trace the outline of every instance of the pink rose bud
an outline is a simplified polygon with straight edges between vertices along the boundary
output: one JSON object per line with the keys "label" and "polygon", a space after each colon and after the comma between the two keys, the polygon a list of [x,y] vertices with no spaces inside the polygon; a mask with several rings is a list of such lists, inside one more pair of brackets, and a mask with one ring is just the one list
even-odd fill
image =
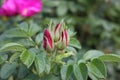
{"label": "pink rose bud", "polygon": [[69,39],[68,33],[66,29],[62,32],[62,35],[60,40],[57,44],[57,48],[61,50],[64,49],[66,49],[64,48],[68,45]]}
{"label": "pink rose bud", "polygon": [[25,17],[29,17],[34,15],[39,12],[41,12],[42,8],[42,4],[41,0],[16,0],[17,6],[18,4],[19,9],[18,13],[22,16]]}
{"label": "pink rose bud", "polygon": [[69,41],[68,33],[66,29],[65,29],[62,34],[62,40],[64,44],[65,42],[65,46],[67,46]]}
{"label": "pink rose bud", "polygon": [[48,29],[46,29],[44,30],[43,41],[43,48],[48,52],[52,52],[54,47],[53,46],[53,42],[52,37]]}
{"label": "pink rose bud", "polygon": [[5,0],[1,8],[0,9],[0,16],[13,16],[17,14],[17,8],[14,0]]}
{"label": "pink rose bud", "polygon": [[62,34],[63,29],[61,24],[57,24],[55,27],[54,32],[54,40],[55,42],[59,41]]}

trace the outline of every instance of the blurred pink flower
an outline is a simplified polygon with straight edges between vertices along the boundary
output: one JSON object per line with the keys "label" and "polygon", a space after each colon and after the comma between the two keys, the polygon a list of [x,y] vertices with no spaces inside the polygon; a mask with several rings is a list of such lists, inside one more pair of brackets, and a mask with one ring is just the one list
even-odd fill
{"label": "blurred pink flower", "polygon": [[29,17],[34,15],[39,12],[41,12],[42,8],[42,4],[41,0],[16,0],[16,1],[18,8],[18,12],[21,16],[25,17]]}
{"label": "blurred pink flower", "polygon": [[0,16],[13,16],[17,14],[17,8],[16,4],[14,0],[5,0],[1,8],[0,9]]}
{"label": "blurred pink flower", "polygon": [[34,15],[39,12],[41,12],[42,8],[42,1],[40,0],[5,0],[1,8],[0,9],[0,16],[13,16],[17,14],[19,14],[24,17],[29,17]]}

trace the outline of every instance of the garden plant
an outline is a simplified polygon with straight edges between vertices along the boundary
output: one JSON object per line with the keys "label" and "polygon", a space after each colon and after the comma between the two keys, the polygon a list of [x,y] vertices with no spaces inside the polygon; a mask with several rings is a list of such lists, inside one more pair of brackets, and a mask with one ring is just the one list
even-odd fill
{"label": "garden plant", "polygon": [[[88,47],[95,47],[96,43],[92,42],[94,38],[91,36],[87,35],[83,33],[82,40],[79,40],[79,33],[82,31],[78,31],[78,27],[73,27],[75,26],[79,26],[79,24],[77,24],[79,20],[80,19],[74,20],[78,17],[74,17],[74,18],[71,23],[71,21],[68,17],[64,17],[65,14],[67,14],[67,9],[64,8],[58,7],[57,11],[58,15],[57,14],[56,16],[54,12],[54,17],[48,17],[48,12],[50,16],[51,15],[49,8],[47,9],[46,5],[51,1],[45,0],[2,0],[4,1],[0,1],[1,2],[0,13],[0,80],[90,80],[106,80],[107,78],[107,64],[110,63],[110,64],[114,63],[118,64],[120,61],[120,55],[111,53],[107,54],[104,50],[97,50],[97,48],[94,48],[88,49]],[[89,25],[86,24],[84,29],[82,28],[87,33],[89,33]],[[75,13],[77,8],[78,7],[71,9],[70,7],[70,10],[74,12],[72,13],[71,14],[71,15]],[[50,5],[54,8],[57,4],[57,0],[55,0],[54,5]],[[66,0],[62,2],[62,7],[65,6],[64,4],[68,1]],[[86,40],[84,36],[87,36],[93,39]],[[86,46],[86,50],[84,52],[82,46]],[[89,14],[89,19],[94,16],[90,15]],[[71,4],[73,5],[72,0],[70,0]],[[100,23],[95,24],[93,23],[94,26],[98,24]],[[83,1],[85,6],[85,2],[82,0],[80,1]],[[61,18],[57,17],[61,15]],[[84,16],[83,14],[80,15]],[[102,20],[98,20],[101,21],[102,23]],[[91,12],[88,13],[91,14]],[[55,4],[56,1],[56,5]]]}

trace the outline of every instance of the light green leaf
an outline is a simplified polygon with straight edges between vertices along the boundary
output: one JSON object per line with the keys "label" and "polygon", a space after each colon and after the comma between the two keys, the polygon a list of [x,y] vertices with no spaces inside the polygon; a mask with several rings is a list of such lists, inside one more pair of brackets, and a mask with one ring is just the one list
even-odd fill
{"label": "light green leaf", "polygon": [[28,32],[29,36],[33,36],[34,35],[39,31],[40,31],[40,27],[38,25],[31,21],[30,24]]}
{"label": "light green leaf", "polygon": [[36,24],[33,22],[31,21],[27,23],[25,22],[21,23],[19,26],[20,29],[28,34],[29,38],[30,37],[36,34],[40,29],[40,27]]}
{"label": "light green leaf", "polygon": [[69,45],[79,49],[81,49],[81,46],[78,40],[74,38],[71,38],[69,44]]}
{"label": "light green leaf", "polygon": [[12,62],[13,62],[18,58],[19,58],[21,53],[17,52],[15,53],[11,56],[9,61]]}
{"label": "light green leaf", "polygon": [[66,79],[67,75],[66,77],[67,71],[68,66],[67,65],[63,65],[61,69],[61,76],[62,80],[66,80]]}
{"label": "light green leaf", "polygon": [[4,34],[5,36],[10,38],[19,37],[28,37],[28,34],[24,31],[18,28],[12,28],[14,29],[7,30]]}
{"label": "light green leaf", "polygon": [[42,43],[43,37],[43,33],[39,33],[36,37],[35,40],[38,45],[41,41]]}
{"label": "light green leaf", "polygon": [[68,46],[67,46],[66,50],[69,51],[74,51],[72,52],[77,53],[76,49],[74,47]]}
{"label": "light green leaf", "polygon": [[32,64],[35,58],[35,53],[31,53],[30,51],[24,50],[20,56],[21,61],[29,68]]}
{"label": "light green leaf", "polygon": [[43,72],[44,71],[46,66],[45,63],[45,54],[43,53],[41,53],[37,55],[35,61],[35,66],[37,70],[37,71],[39,74]]}
{"label": "light green leaf", "polygon": [[104,55],[104,53],[100,51],[96,50],[91,50],[87,51],[83,57],[84,60],[88,60],[92,58],[96,58],[102,55]]}
{"label": "light green leaf", "polygon": [[104,54],[106,55],[99,56],[99,60],[100,59],[107,62],[120,62],[120,56],[119,55],[111,54]]}
{"label": "light green leaf", "polygon": [[12,74],[15,70],[17,66],[17,63],[7,63],[3,65],[0,72],[0,77],[3,79],[7,79],[11,74],[12,76]]}
{"label": "light green leaf", "polygon": [[69,80],[70,75],[71,75],[73,70],[73,66],[71,65],[63,65],[60,72],[61,72],[61,76],[62,80]]}
{"label": "light green leaf", "polygon": [[46,58],[45,61],[45,71],[48,75],[49,74],[51,67],[51,66],[50,62],[48,58]]}
{"label": "light green leaf", "polygon": [[73,52],[66,52],[68,53],[63,53],[56,56],[55,60],[56,62],[64,64],[64,62],[60,61],[64,58],[68,58],[67,57],[75,55]]}
{"label": "light green leaf", "polygon": [[93,80],[99,80],[99,78],[98,78],[94,75],[92,73],[88,72],[89,77]]}
{"label": "light green leaf", "polygon": [[25,50],[25,47],[23,45],[16,43],[9,43],[5,44],[1,49],[0,47],[0,52],[7,51],[21,51]]}
{"label": "light green leaf", "polygon": [[83,80],[81,72],[78,65],[76,64],[74,64],[73,71],[76,78],[76,80]]}
{"label": "light green leaf", "polygon": [[27,47],[34,46],[35,46],[35,43],[32,41],[28,39],[22,39],[16,42],[19,43]]}
{"label": "light green leaf", "polygon": [[94,59],[89,63],[88,62],[87,68],[88,66],[88,71],[94,75],[99,78],[101,78],[105,79],[107,75],[107,73],[105,65],[102,61],[96,58]]}

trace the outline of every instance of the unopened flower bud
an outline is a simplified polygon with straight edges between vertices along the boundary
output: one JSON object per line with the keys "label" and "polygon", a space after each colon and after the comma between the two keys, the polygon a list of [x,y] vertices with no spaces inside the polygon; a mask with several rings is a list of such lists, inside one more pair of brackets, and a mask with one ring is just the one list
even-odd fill
{"label": "unopened flower bud", "polygon": [[43,39],[43,48],[49,53],[53,51],[54,47],[52,37],[50,31],[47,29],[45,29]]}
{"label": "unopened flower bud", "polygon": [[68,33],[66,29],[65,29],[62,34],[62,39],[66,46],[68,45],[69,39]]}
{"label": "unopened flower bud", "polygon": [[54,32],[54,40],[55,42],[59,41],[62,34],[63,28],[61,24],[57,24],[55,27]]}
{"label": "unopened flower bud", "polygon": [[60,41],[56,44],[58,45],[56,45],[58,49],[62,50],[65,49],[68,44],[69,40],[68,33],[66,29],[62,32],[62,35]]}

